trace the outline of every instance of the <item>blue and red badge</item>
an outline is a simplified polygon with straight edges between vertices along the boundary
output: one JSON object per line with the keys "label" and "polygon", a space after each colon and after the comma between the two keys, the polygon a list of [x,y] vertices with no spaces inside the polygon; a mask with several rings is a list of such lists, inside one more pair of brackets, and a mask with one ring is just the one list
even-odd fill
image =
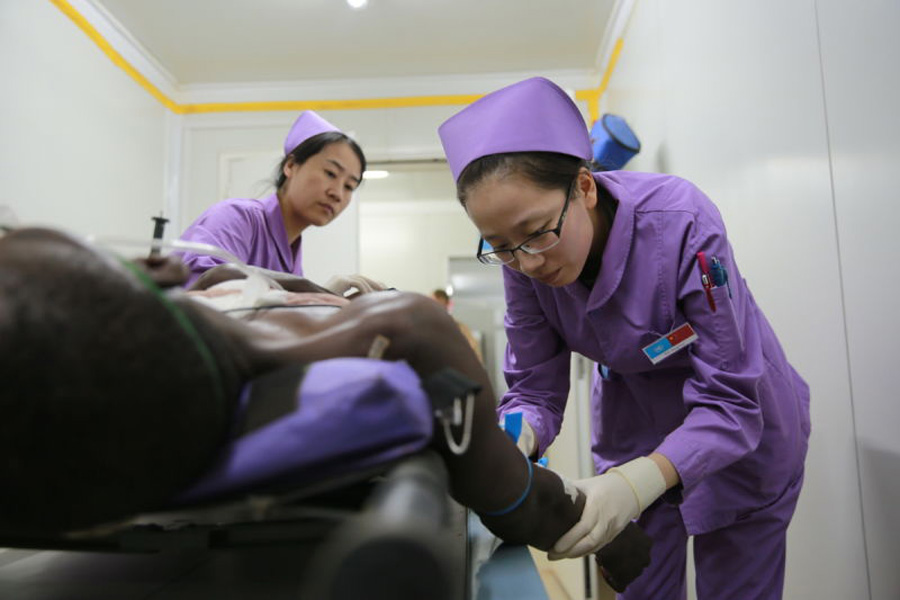
{"label": "blue and red badge", "polygon": [[642,349],[645,354],[654,365],[671,355],[692,343],[699,338],[689,323],[685,323]]}

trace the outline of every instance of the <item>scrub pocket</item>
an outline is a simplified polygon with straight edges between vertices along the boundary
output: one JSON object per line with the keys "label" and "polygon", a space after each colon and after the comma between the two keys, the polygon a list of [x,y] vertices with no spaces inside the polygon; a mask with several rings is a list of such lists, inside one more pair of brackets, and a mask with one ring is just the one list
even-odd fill
{"label": "scrub pocket", "polygon": [[733,299],[729,295],[728,286],[714,287],[711,291],[716,305],[716,312],[711,312],[712,332],[712,339],[706,341],[717,359],[716,366],[727,371],[743,363],[745,356],[745,344],[743,332],[740,326]]}

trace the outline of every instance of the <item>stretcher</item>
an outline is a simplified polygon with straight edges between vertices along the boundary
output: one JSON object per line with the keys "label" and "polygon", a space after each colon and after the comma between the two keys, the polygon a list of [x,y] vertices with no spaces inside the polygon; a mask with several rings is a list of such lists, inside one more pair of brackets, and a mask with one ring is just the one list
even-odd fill
{"label": "stretcher", "polygon": [[[227,584],[241,570],[257,570],[259,582],[246,597],[411,599],[459,599],[471,594],[468,584],[465,511],[448,498],[446,471],[440,458],[426,448],[432,434],[434,408],[411,368],[403,362],[345,358],[278,370],[249,384],[242,395],[232,438],[208,472],[164,507],[119,524],[66,535],[0,535],[0,547],[90,552],[94,555],[157,555],[157,569],[172,557],[181,557],[196,570],[213,569]],[[135,598],[201,597],[155,591],[135,591]],[[0,578],[0,598],[21,590],[17,584]],[[101,598],[102,580],[93,591]],[[215,566],[223,560],[236,568]],[[278,573],[274,566],[283,564],[285,573]],[[274,393],[289,388],[297,394]]]}
{"label": "stretcher", "polygon": [[[203,589],[170,595],[170,589],[136,590],[129,598],[175,599],[208,597],[211,587],[226,585],[231,598],[281,598],[327,600],[366,598],[373,600],[454,600],[477,597],[486,584],[478,580],[476,564],[489,564],[487,553],[472,551],[466,510],[449,499],[446,470],[441,459],[427,447],[433,433],[434,415],[442,410],[430,380],[427,396],[417,376],[406,363],[354,358],[345,358],[277,370],[253,381],[241,395],[232,437],[210,469],[163,508],[120,523],[65,535],[0,534],[0,548],[86,552],[110,558],[117,565],[123,555],[155,555],[146,568],[162,571],[150,579],[181,581],[168,571],[170,561],[205,575]],[[0,598],[22,596],[36,600],[84,597],[103,598],[104,578],[91,579],[90,590],[68,596],[38,582],[36,592],[17,576],[5,580],[0,553]],[[627,564],[615,569],[630,581],[644,567]],[[641,546],[616,553],[623,557],[648,554]],[[506,562],[519,551],[506,549],[495,560]],[[252,585],[239,593],[248,582],[238,577],[249,569]],[[88,574],[97,568],[95,560],[80,568]],[[515,564],[531,564],[527,554],[514,559]],[[542,598],[542,587],[532,584],[536,598]],[[633,543],[635,536],[622,536],[622,542]],[[644,545],[643,533],[636,540]]]}

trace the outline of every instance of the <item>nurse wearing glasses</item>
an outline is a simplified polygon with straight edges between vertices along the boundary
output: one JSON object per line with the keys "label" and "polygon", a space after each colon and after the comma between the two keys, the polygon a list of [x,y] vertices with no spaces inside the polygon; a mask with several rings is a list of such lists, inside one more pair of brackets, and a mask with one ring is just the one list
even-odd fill
{"label": "nurse wearing glasses", "polygon": [[569,389],[570,352],[577,352],[599,363],[592,399],[593,453],[597,476],[574,483],[588,496],[582,520],[555,544],[550,558],[583,556],[603,546],[634,519],[655,539],[651,565],[621,598],[685,599],[686,540],[693,535],[698,598],[780,598],[784,581],[785,536],[801,487],[810,426],[808,387],[787,360],[777,338],[741,276],[718,210],[695,185],[674,176],[618,171],[590,172],[591,144],[582,116],[567,95],[549,80],[534,77],[489,94],[444,122],[439,131],[462,205],[482,236],[476,253],[482,263],[501,266],[506,288],[508,349],[504,367],[509,389],[500,402],[500,414],[522,413],[526,425],[519,446],[532,457],[540,456],[559,432]]}

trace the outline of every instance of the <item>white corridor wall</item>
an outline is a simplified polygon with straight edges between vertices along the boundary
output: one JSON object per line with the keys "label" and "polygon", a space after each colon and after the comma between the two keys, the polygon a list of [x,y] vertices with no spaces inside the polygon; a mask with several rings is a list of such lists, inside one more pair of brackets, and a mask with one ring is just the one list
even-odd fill
{"label": "white corridor wall", "polygon": [[896,340],[900,337],[900,320],[896,313],[896,300],[900,295],[897,262],[900,258],[900,237],[896,234],[900,218],[896,176],[900,162],[900,69],[900,38],[896,35],[900,19],[900,3],[893,0],[866,0],[849,3],[838,0],[817,0],[822,52],[822,63],[832,167],[834,199],[844,298],[852,399],[854,409],[867,560],[872,600],[895,600],[900,597],[900,409],[895,379]]}
{"label": "white corridor wall", "polygon": [[3,0],[0,4],[0,79],[3,87],[0,96],[0,205],[10,206],[21,222],[48,225],[82,234],[91,233],[149,237],[153,226],[151,218],[164,208],[164,170],[167,110],[105,57],[95,44],[48,0]]}
{"label": "white corridor wall", "polygon": [[891,306],[898,290],[893,263],[900,255],[900,244],[893,232],[900,216],[890,179],[898,163],[900,80],[896,67],[900,46],[894,31],[900,20],[898,3],[874,0],[850,3],[833,0],[762,0],[750,3],[733,0],[639,0],[632,13],[621,56],[602,110],[626,116],[645,144],[629,168],[674,173],[696,182],[720,207],[745,278],[782,341],[790,359],[811,386],[813,428],[804,491],[790,530],[785,598],[896,600],[900,595],[900,532],[895,508],[900,500],[900,408],[892,393],[891,366],[893,340],[900,334]]}

